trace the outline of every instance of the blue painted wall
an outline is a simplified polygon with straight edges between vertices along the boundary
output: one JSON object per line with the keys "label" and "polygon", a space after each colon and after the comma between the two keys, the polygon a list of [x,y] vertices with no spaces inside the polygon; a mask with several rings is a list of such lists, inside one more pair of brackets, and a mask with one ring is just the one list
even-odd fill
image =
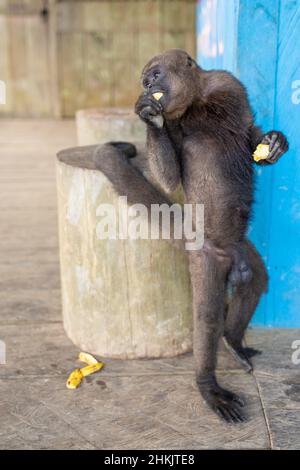
{"label": "blue painted wall", "polygon": [[199,0],[197,8],[198,61],[205,68],[223,68],[232,72],[241,79],[248,89],[251,103],[256,114],[256,122],[261,125],[265,131],[275,128],[284,131],[290,142],[290,151],[274,166],[257,170],[257,188],[254,220],[250,228],[249,235],[264,258],[270,275],[270,284],[269,293],[262,299],[252,324],[281,327],[300,327],[300,84],[300,1],[293,0]]}

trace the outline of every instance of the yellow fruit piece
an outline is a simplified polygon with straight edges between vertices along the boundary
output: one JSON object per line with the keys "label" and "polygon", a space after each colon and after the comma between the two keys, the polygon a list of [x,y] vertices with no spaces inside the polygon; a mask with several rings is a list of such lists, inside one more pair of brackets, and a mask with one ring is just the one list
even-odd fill
{"label": "yellow fruit piece", "polygon": [[104,364],[100,362],[97,362],[97,363],[89,365],[81,369],[80,370],[82,374],[84,377],[89,375],[103,368]]}
{"label": "yellow fruit piece", "polygon": [[155,99],[155,100],[159,101],[163,95],[163,93],[161,92],[157,92],[152,95]]}
{"label": "yellow fruit piece", "polygon": [[78,388],[83,378],[95,372],[96,372],[104,367],[104,363],[97,361],[92,355],[87,353],[81,352],[78,359],[82,362],[89,364],[82,368],[78,368],[73,371],[70,375],[67,381],[66,385],[68,389],[74,389]]}
{"label": "yellow fruit piece", "polygon": [[269,148],[270,148],[268,144],[259,144],[256,149],[253,155],[254,160],[257,162],[261,160],[267,159],[269,156],[270,152]]}
{"label": "yellow fruit piece", "polygon": [[68,389],[76,389],[80,384],[84,376],[81,370],[82,369],[75,369],[70,375],[68,379],[66,384]]}
{"label": "yellow fruit piece", "polygon": [[90,354],[89,353],[81,352],[80,352],[79,357],[79,361],[83,362],[89,365],[98,363],[98,360]]}

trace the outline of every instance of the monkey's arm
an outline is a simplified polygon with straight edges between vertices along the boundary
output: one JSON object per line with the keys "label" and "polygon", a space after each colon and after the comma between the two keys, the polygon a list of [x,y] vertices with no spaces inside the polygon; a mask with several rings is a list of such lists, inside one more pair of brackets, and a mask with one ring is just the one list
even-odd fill
{"label": "monkey's arm", "polygon": [[287,152],[289,145],[287,140],[283,133],[274,130],[270,131],[265,134],[262,132],[261,128],[257,126],[252,126],[250,134],[250,142],[252,151],[254,152],[258,144],[266,144],[270,146],[270,154],[267,159],[256,162],[260,166],[268,164],[274,164],[283,154]]}
{"label": "monkey's arm", "polygon": [[147,150],[149,158],[149,167],[154,177],[165,192],[169,193],[175,191],[175,190],[180,182],[180,169],[178,159],[175,150],[166,130],[164,127],[159,129],[148,125],[147,128]]}
{"label": "monkey's arm", "polygon": [[179,163],[176,152],[165,127],[162,112],[162,105],[154,99],[151,95],[143,93],[138,99],[135,107],[135,111],[139,116],[147,125],[147,151],[149,159],[149,168],[157,182],[166,193],[174,192],[180,182],[180,170]]}
{"label": "monkey's arm", "polygon": [[[246,91],[242,83],[229,73],[224,71],[212,71],[208,73],[208,84],[207,89],[202,98],[206,104],[206,107],[212,109],[214,113],[217,108],[218,110],[217,118],[221,117],[225,122],[227,121],[229,128],[233,126],[233,128],[238,129],[240,120],[242,116],[247,116],[247,121],[253,118],[251,108]],[[255,163],[259,165],[274,164],[288,149],[288,143],[286,137],[279,131],[273,130],[264,134],[260,127],[251,124],[249,131],[249,140],[252,152],[254,152],[258,144],[266,144],[270,146],[270,153],[268,158]]]}

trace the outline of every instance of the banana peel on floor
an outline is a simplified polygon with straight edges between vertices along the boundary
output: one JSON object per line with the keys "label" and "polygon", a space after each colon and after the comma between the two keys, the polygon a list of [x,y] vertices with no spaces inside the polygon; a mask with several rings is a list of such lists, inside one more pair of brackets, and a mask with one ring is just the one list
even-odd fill
{"label": "banana peel on floor", "polygon": [[82,362],[88,365],[82,368],[77,368],[73,371],[68,378],[66,385],[68,389],[74,389],[78,388],[81,383],[83,378],[100,370],[104,367],[104,363],[100,362],[90,354],[84,352],[80,352],[78,359]]}

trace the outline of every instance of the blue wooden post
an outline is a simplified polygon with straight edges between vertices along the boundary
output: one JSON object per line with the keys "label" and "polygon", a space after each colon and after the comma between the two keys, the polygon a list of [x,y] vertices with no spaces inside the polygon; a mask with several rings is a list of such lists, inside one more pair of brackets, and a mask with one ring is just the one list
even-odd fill
{"label": "blue wooden post", "polygon": [[223,68],[232,72],[240,78],[247,87],[251,103],[256,114],[256,122],[262,126],[264,130],[278,129],[286,133],[290,142],[290,152],[275,166],[257,170],[257,182],[255,216],[249,234],[266,262],[270,276],[270,284],[269,293],[262,299],[252,324],[282,327],[300,327],[300,134],[299,130],[300,114],[300,9],[297,0],[199,0],[197,8],[198,61],[205,68]]}

